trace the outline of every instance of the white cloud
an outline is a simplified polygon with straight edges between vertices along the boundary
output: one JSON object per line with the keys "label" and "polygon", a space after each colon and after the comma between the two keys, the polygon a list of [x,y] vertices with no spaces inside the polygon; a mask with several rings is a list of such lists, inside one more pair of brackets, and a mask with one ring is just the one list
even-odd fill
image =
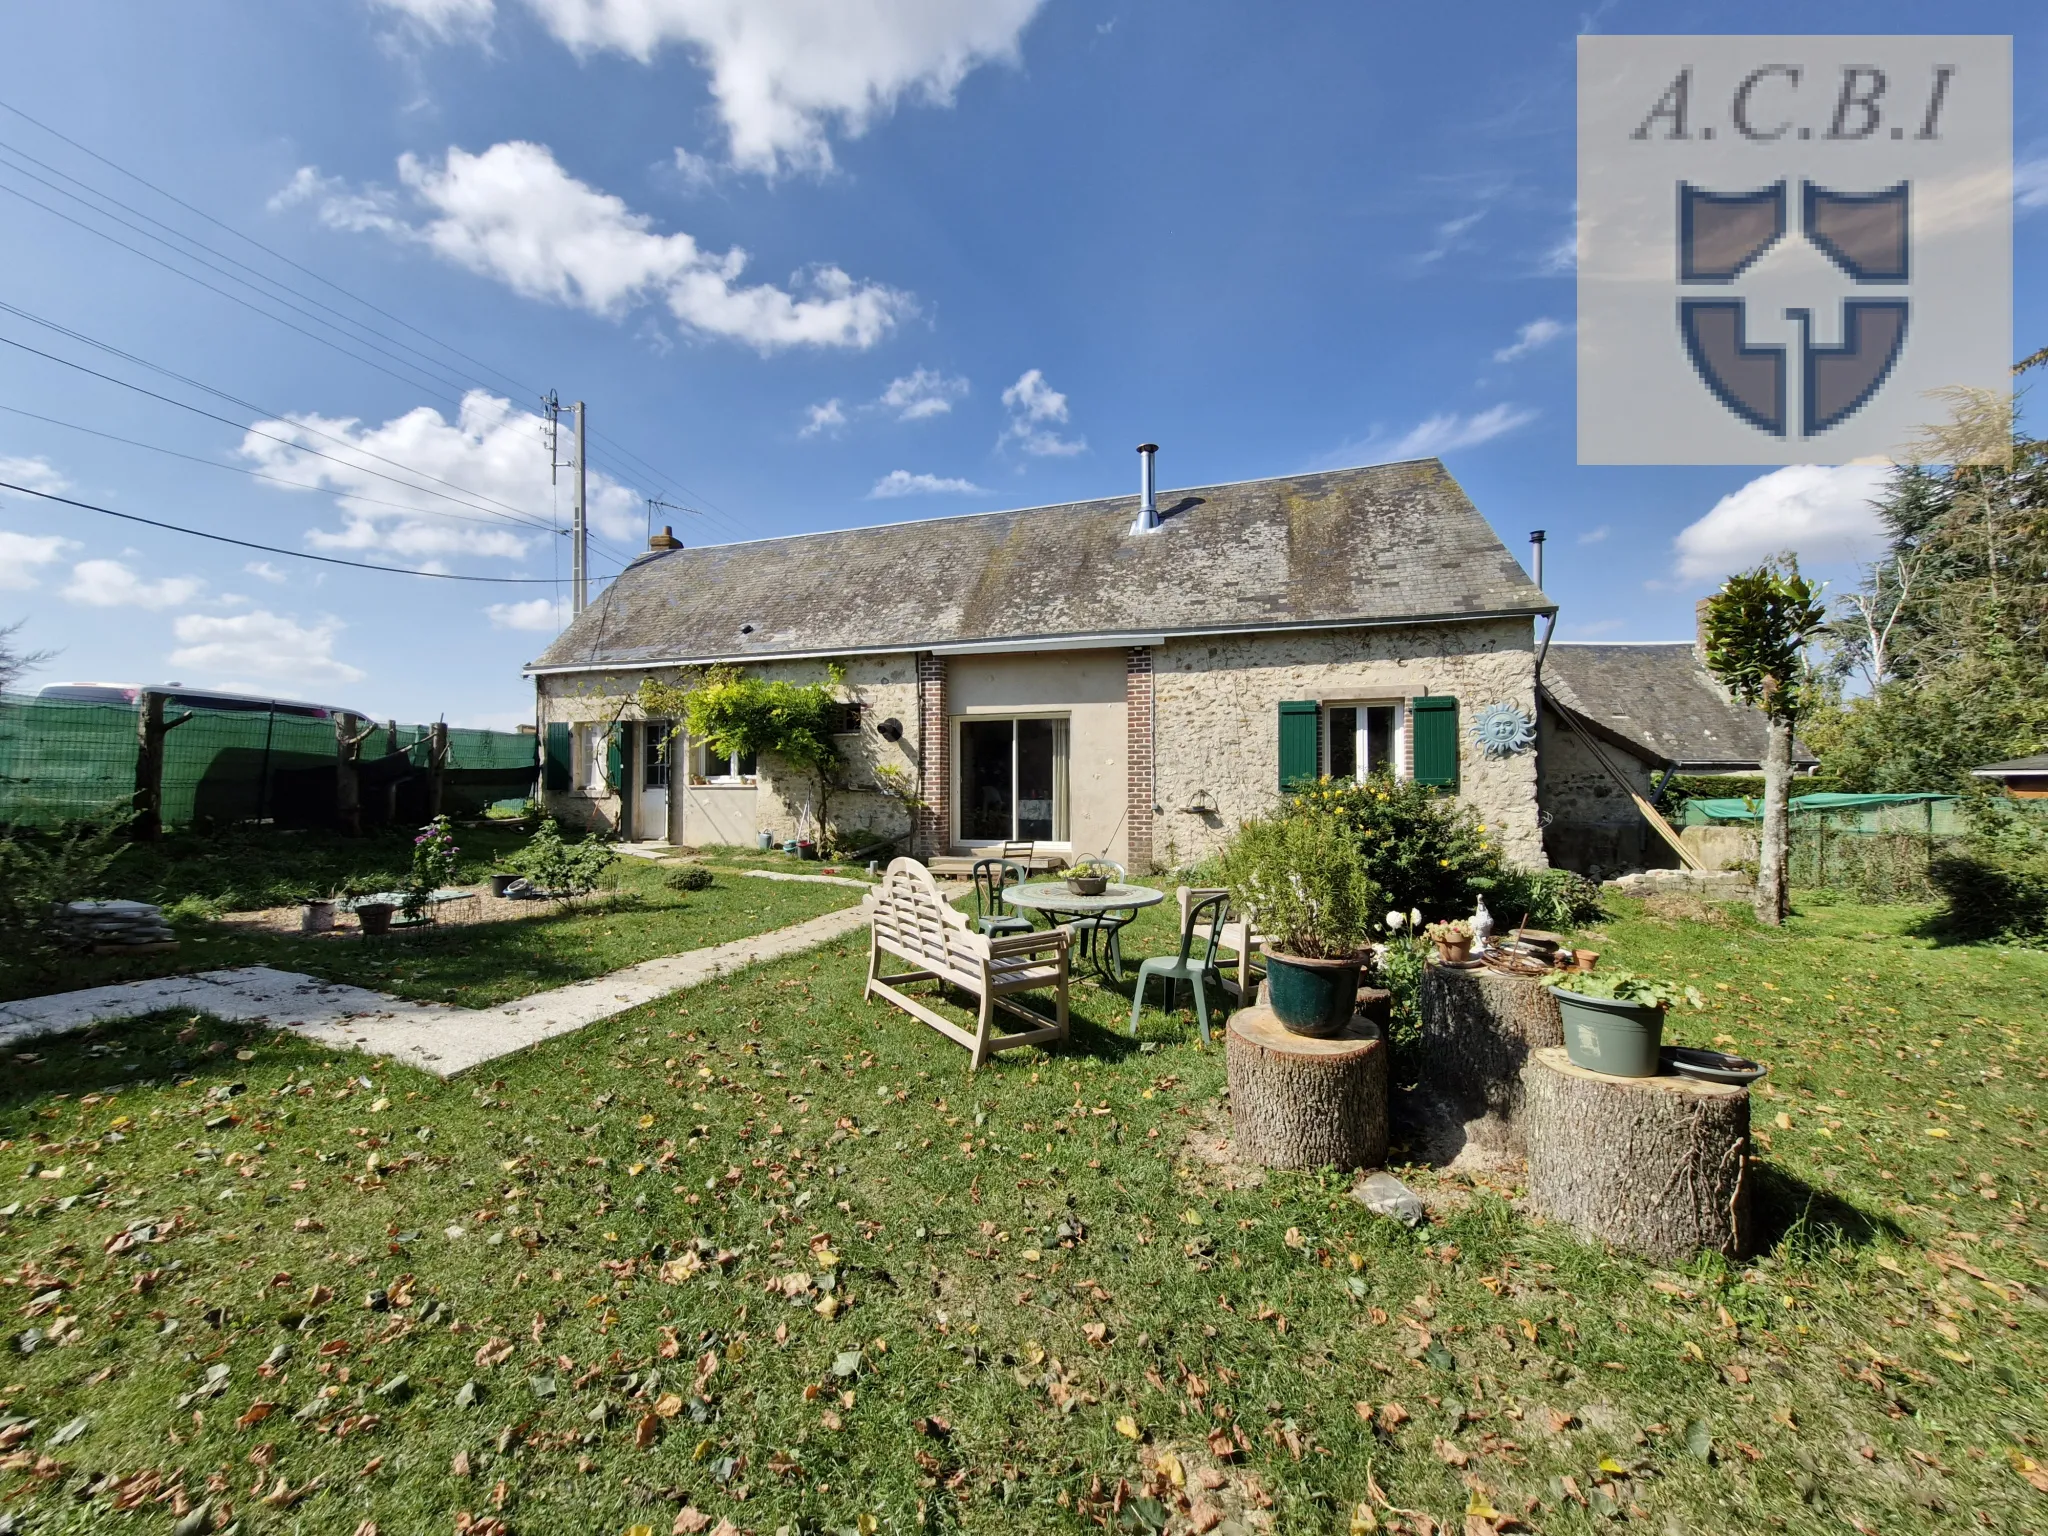
{"label": "white cloud", "polygon": [[268,561],[254,561],[246,564],[243,568],[244,572],[272,583],[284,583],[288,578],[285,572]]}
{"label": "white cloud", "polygon": [[1799,465],[1785,467],[1757,477],[1725,497],[1677,536],[1678,571],[1681,578],[1717,580],[1787,549],[1809,562],[1868,559],[1884,546],[1885,532],[1870,500],[1880,493],[1890,471],[1884,466],[1862,465],[1828,466]]}
{"label": "white cloud", "polygon": [[1465,415],[1449,412],[1430,417],[1410,430],[1385,450],[1387,459],[1396,460],[1433,456],[1479,445],[1517,429],[1537,418],[1538,411],[1502,402],[1481,412]]}
{"label": "white cloud", "polygon": [[1611,530],[1610,525],[1602,524],[1577,536],[1576,542],[1581,545],[1591,545],[1603,542],[1610,536]]}
{"label": "white cloud", "polygon": [[912,495],[935,494],[980,494],[984,489],[964,478],[943,478],[927,473],[914,474],[898,468],[877,481],[869,493],[869,499],[887,499]]}
{"label": "white cloud", "polygon": [[899,420],[908,421],[919,420],[950,412],[955,401],[966,398],[971,386],[965,377],[949,377],[935,370],[918,367],[911,374],[893,379],[876,402],[882,409],[895,412]]}
{"label": "white cloud", "polygon": [[156,610],[183,605],[197,595],[205,583],[194,577],[165,577],[153,582],[145,581],[127,566],[116,560],[96,559],[77,563],[62,594],[68,601],[87,606],[106,608],[136,608]]}
{"label": "white cloud", "polygon": [[570,603],[566,597],[551,598],[541,597],[525,601],[491,604],[486,610],[494,627],[513,630],[558,633],[570,619]]}
{"label": "white cloud", "polygon": [[212,677],[246,677],[295,686],[360,682],[367,673],[334,657],[334,644],[344,625],[329,616],[308,627],[291,618],[260,609],[230,616],[187,614],[175,619],[173,633],[180,646],[169,658],[173,666]]}
{"label": "white cloud", "polygon": [[1567,332],[1570,328],[1560,321],[1546,317],[1541,317],[1520,327],[1515,342],[1496,351],[1492,358],[1497,363],[1510,363],[1541,349]]}
{"label": "white cloud", "polygon": [[[827,171],[834,163],[827,130],[855,138],[906,98],[948,106],[958,86],[977,66],[1017,60],[1019,38],[1043,0],[663,0],[525,0],[527,7],[558,40],[579,54],[613,50],[648,64],[664,46],[683,46],[705,71],[736,168],[770,175],[792,170]],[[491,0],[376,0],[440,36],[480,36],[489,25]]]}
{"label": "white cloud", "polygon": [[1069,421],[1069,407],[1066,395],[1051,388],[1040,369],[1031,369],[1022,374],[1015,383],[1003,391],[1002,402],[1010,413],[1010,423],[998,440],[998,448],[1014,440],[1025,453],[1035,456],[1069,457],[1086,451],[1087,440],[1062,438],[1052,427]]}
{"label": "white cloud", "polygon": [[74,542],[60,536],[50,535],[29,535],[0,530],[0,590],[21,591],[30,590],[38,585],[35,568],[56,562]]}
{"label": "white cloud", "polygon": [[1441,223],[1436,227],[1433,245],[1410,258],[1416,267],[1426,267],[1439,262],[1455,250],[1462,249],[1471,243],[1463,237],[1484,218],[1488,210],[1483,207]]}
{"label": "white cloud", "polygon": [[346,192],[310,167],[302,168],[278,198],[315,204],[322,222],[348,230],[373,230],[427,247],[443,259],[500,282],[521,295],[615,319],[644,304],[661,302],[679,324],[700,334],[742,342],[765,352],[791,346],[871,347],[916,308],[908,295],[878,284],[858,283],[837,266],[817,265],[794,275],[789,287],[739,284],[749,256],[737,246],[721,254],[703,250],[687,233],[657,234],[650,216],[633,211],[623,200],[568,175],[544,145],[507,140],[476,155],[452,146],[438,164],[407,153],[398,161],[399,176],[422,218],[403,218],[388,191]]}
{"label": "white cloud", "polygon": [[814,404],[807,408],[807,422],[798,435],[809,438],[824,433],[836,434],[845,429],[848,419],[840,399],[836,397]]}
{"label": "white cloud", "polygon": [[58,495],[69,488],[69,481],[43,457],[14,457],[0,456],[0,479],[36,491]]}
{"label": "white cloud", "polygon": [[678,145],[673,151],[673,166],[685,195],[698,195],[716,185],[719,175],[719,166],[707,157],[696,154]]}
{"label": "white cloud", "polygon": [[397,12],[422,32],[442,41],[487,36],[494,18],[494,0],[372,0],[372,4],[384,9]]}
{"label": "white cloud", "polygon": [[2048,207],[2048,155],[2016,164],[2014,168],[2014,187],[2017,206],[2025,212]]}
{"label": "white cloud", "polygon": [[[455,423],[424,406],[379,425],[307,414],[295,420],[259,422],[240,447],[239,453],[272,476],[337,496],[345,522],[339,531],[313,529],[307,537],[316,548],[430,560],[458,556],[518,559],[533,552],[533,540],[547,533],[494,516],[504,504],[545,522],[549,517],[549,459],[540,418],[480,389],[466,395]],[[639,496],[600,471],[589,473],[586,490],[592,525],[601,535],[636,540],[643,525]],[[413,480],[422,490],[378,478],[379,473]],[[457,495],[469,506],[458,506],[445,498]],[[388,460],[414,471],[407,477]]]}

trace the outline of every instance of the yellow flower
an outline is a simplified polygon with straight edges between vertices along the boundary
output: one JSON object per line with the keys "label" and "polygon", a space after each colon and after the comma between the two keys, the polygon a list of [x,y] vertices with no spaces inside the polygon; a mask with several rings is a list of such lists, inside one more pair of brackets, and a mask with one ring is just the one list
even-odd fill
{"label": "yellow flower", "polygon": [[1439,861],[1440,867],[1449,868],[1449,859],[1440,859]]}

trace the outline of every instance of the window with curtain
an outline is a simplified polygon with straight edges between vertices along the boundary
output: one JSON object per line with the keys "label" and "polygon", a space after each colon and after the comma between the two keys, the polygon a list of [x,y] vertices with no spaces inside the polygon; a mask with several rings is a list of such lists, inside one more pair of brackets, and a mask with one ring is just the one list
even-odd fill
{"label": "window with curtain", "polygon": [[962,718],[958,728],[958,810],[960,839],[968,843],[1019,840],[1060,843],[1068,841],[1068,787],[1069,721],[1066,717]]}
{"label": "window with curtain", "polygon": [[1401,707],[1398,703],[1377,704],[1330,704],[1325,710],[1325,772],[1332,778],[1360,780],[1379,770],[1401,776]]}

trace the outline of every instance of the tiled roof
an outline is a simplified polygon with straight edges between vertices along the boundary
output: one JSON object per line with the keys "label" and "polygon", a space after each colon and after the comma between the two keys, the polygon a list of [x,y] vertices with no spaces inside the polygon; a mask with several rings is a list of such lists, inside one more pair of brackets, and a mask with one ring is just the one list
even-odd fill
{"label": "tiled roof", "polygon": [[[1542,685],[1556,702],[1626,743],[1644,761],[1699,771],[1759,771],[1766,747],[1767,725],[1761,712],[1733,702],[1702,665],[1690,643],[1553,644],[1543,664]],[[1795,762],[1812,763],[1813,756],[1795,743]]]}
{"label": "tiled roof", "polygon": [[653,553],[635,562],[532,664],[534,670],[914,649],[982,643],[1260,629],[1547,612],[1550,606],[1439,461],[1424,460],[1158,493],[1161,529],[1134,536],[1135,496]]}

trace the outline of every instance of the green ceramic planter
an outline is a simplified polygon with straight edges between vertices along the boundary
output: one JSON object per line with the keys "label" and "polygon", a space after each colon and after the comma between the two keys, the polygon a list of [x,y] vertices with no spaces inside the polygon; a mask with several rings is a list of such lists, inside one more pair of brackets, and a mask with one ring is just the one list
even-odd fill
{"label": "green ceramic planter", "polygon": [[1551,989],[1560,1006],[1564,1043],[1571,1063],[1589,1071],[1617,1077],[1640,1078],[1657,1076],[1665,1011],[1637,1003],[1579,994],[1555,985]]}
{"label": "green ceramic planter", "polygon": [[1357,959],[1341,960],[1312,959],[1277,953],[1268,948],[1264,952],[1267,963],[1267,1004],[1288,1032],[1315,1038],[1329,1038],[1344,1032],[1356,1010],[1358,982],[1362,962]]}

